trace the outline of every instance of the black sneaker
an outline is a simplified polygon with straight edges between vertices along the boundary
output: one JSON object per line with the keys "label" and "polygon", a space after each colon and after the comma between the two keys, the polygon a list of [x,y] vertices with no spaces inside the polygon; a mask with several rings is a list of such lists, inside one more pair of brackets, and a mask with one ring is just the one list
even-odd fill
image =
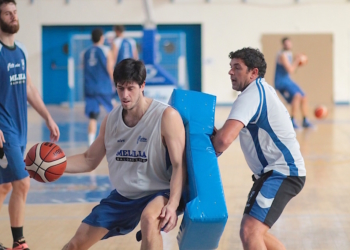
{"label": "black sneaker", "polygon": [[6,247],[1,244],[3,243],[0,243],[0,250],[10,250],[10,248],[6,248]]}

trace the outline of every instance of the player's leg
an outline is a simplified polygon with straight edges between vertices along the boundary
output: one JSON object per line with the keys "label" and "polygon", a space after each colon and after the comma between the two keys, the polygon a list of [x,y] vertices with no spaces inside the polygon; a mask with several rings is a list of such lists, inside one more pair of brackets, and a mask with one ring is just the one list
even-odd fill
{"label": "player's leg", "polygon": [[7,194],[11,191],[12,187],[11,180],[6,179],[7,174],[6,171],[8,166],[8,162],[5,154],[4,153],[4,149],[2,148],[0,148],[0,211]]}
{"label": "player's leg", "polygon": [[[3,203],[7,195],[11,190],[12,188],[12,184],[10,183],[2,183],[4,184],[0,184],[0,210],[1,210]],[[0,174],[1,176],[1,172]]]}
{"label": "player's leg", "polygon": [[291,105],[291,112],[290,112],[292,124],[294,129],[299,129],[299,127],[294,118],[295,118],[296,114],[299,109],[300,104],[300,100],[298,99],[298,95],[294,95],[289,86],[290,86],[291,80],[289,79],[284,79],[284,81],[278,84],[276,88],[281,94],[286,101],[287,103]]}
{"label": "player's leg", "polygon": [[[267,246],[270,245],[270,239],[268,236],[266,237],[268,242],[267,241],[268,244],[265,243],[265,235],[266,235],[269,228],[268,226],[251,216],[246,214],[244,214],[241,224],[240,232],[240,236],[243,246],[244,249],[258,249],[262,250],[269,249],[271,249]],[[281,243],[277,240],[278,245],[283,247],[277,248],[281,250],[285,249],[282,243]]]}
{"label": "player's leg", "polygon": [[108,232],[109,230],[105,228],[101,227],[96,227],[83,223],[82,223],[78,229],[74,236],[63,248],[63,250],[81,250],[88,249],[93,245],[103,238]]}
{"label": "player's leg", "polygon": [[[304,185],[305,181],[305,177],[291,176],[285,176],[275,171],[269,171],[261,176],[259,179],[255,180],[252,188],[249,194],[241,225],[240,235],[244,249],[275,249],[270,247],[275,246],[279,249],[284,249],[283,244],[274,237],[268,231],[279,218],[288,202],[296,195],[300,192]],[[261,246],[265,246],[265,248],[260,248]]]}
{"label": "player's leg", "polygon": [[148,204],[143,211],[141,217],[141,227],[142,237],[141,250],[154,250],[163,249],[163,244],[162,237],[160,231],[160,220],[159,216],[163,207],[165,206],[168,200],[165,196],[158,196],[148,203]]}
{"label": "player's leg", "polygon": [[99,103],[96,97],[97,96],[85,96],[85,115],[89,118],[88,131],[88,138],[89,146],[92,144],[95,139],[96,135],[97,127],[97,120],[99,113]]}
{"label": "player's leg", "polygon": [[307,118],[308,112],[308,103],[307,98],[302,90],[296,83],[291,81],[290,85],[289,86],[289,90],[293,98],[292,104],[295,102],[296,105],[291,109],[295,109],[292,112],[295,114],[291,116],[293,117],[294,116],[295,118],[296,113],[300,110],[302,114],[303,118],[302,126],[306,128],[309,128],[314,126],[309,122]]}
{"label": "player's leg", "polygon": [[274,236],[268,232],[266,232],[264,236],[264,241],[266,246],[268,250],[281,250],[286,249],[282,243]]}
{"label": "player's leg", "polygon": [[10,222],[12,227],[21,227],[23,226],[24,218],[24,214],[25,204],[30,185],[30,181],[29,177],[26,177],[26,178],[12,182],[12,186],[13,188],[9,202],[9,206]]}
{"label": "player's leg", "polygon": [[300,93],[295,93],[293,96],[291,103],[291,115],[292,119],[296,117],[300,109],[302,100],[302,97]]}
{"label": "player's leg", "polygon": [[97,121],[98,113],[92,113],[92,111],[89,115],[88,133],[88,142],[90,147],[93,142],[94,142],[96,136],[97,126]]}
{"label": "player's leg", "polygon": [[14,243],[13,244],[13,249],[18,249],[14,247],[22,247],[19,249],[28,249],[28,247],[24,240],[23,231],[24,218],[25,204],[30,185],[29,173],[25,169],[25,165],[23,161],[23,155],[25,148],[20,146],[12,145],[11,142],[7,142],[6,145],[4,143],[4,151],[8,164],[6,168],[2,170],[1,174],[4,173],[4,178],[7,178],[6,182],[10,181],[12,184],[12,191],[9,202],[9,212],[11,228]]}
{"label": "player's leg", "polygon": [[307,119],[308,111],[308,101],[307,96],[303,96],[301,102],[301,110],[303,117],[303,122],[302,126],[305,128],[312,128],[313,126],[311,122]]}

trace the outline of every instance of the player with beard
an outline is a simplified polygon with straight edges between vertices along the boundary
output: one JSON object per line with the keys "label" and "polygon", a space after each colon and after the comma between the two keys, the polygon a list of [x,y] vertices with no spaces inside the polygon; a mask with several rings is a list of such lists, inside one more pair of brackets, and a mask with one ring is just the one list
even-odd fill
{"label": "player with beard", "polygon": [[15,0],[0,0],[0,104],[0,209],[5,199],[7,194],[12,190],[11,196],[9,202],[9,213],[13,242],[12,248],[6,248],[0,244],[0,250],[9,249],[15,249],[30,250],[23,235],[24,212],[26,199],[30,184],[28,172],[25,169],[24,158],[24,154],[27,141],[27,102],[45,119],[46,124],[50,131],[50,140],[57,141],[60,135],[58,127],[47,110],[41,98],[39,93],[31,81],[27,67],[27,57],[24,47],[14,39],[14,35],[19,31],[19,24]]}

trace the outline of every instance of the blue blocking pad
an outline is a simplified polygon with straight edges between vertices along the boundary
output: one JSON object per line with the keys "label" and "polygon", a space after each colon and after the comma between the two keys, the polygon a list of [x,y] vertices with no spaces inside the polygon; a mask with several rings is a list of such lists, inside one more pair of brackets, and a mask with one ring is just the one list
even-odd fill
{"label": "blue blocking pad", "polygon": [[223,188],[220,175],[217,158],[212,144],[210,140],[210,136],[213,132],[215,115],[216,97],[211,95],[199,92],[175,89],[168,103],[179,112],[183,120],[186,133],[186,155],[188,178],[188,183],[183,195],[186,202],[186,206],[183,218],[177,238],[180,249],[216,249],[218,245],[226,224],[228,217]]}

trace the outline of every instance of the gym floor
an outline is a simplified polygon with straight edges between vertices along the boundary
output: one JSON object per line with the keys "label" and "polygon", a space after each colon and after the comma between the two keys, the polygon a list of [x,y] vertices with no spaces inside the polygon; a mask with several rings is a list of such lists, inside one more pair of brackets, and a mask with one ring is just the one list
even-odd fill
{"label": "gym floor", "polygon": [[[306,250],[338,250],[350,249],[350,203],[348,198],[350,191],[350,183],[347,178],[350,174],[350,106],[334,106],[325,120],[312,120],[317,127],[312,130],[297,131],[297,136],[306,165],[307,171],[306,183],[302,192],[289,203],[280,218],[270,231],[283,242],[287,249]],[[110,192],[111,188],[108,177],[108,168],[105,158],[98,168],[91,174],[64,175],[56,182],[43,184],[32,180],[26,208],[24,233],[31,250],[59,250],[72,237],[81,222],[101,198],[105,197]],[[240,242],[239,233],[240,223],[247,196],[252,184],[251,177],[251,172],[246,163],[237,139],[224,154],[218,158],[225,194],[229,216],[227,223],[218,248],[222,250],[243,249]],[[88,120],[84,117],[83,106],[78,105],[72,110],[65,107],[49,106],[50,112],[61,129],[61,138],[58,143],[67,155],[84,152],[87,148],[87,128]],[[49,140],[49,134],[44,122],[33,109],[29,108],[28,141],[27,150],[36,143]],[[139,249],[140,243],[136,241],[135,235],[139,228],[139,226],[127,236],[115,237],[101,241],[90,249],[120,249],[124,250]],[[8,197],[0,212],[0,241],[6,246],[12,245],[12,239],[8,215]],[[178,227],[168,234],[163,233],[164,249],[169,250],[178,249],[176,238]],[[225,121],[230,111],[230,107],[216,107],[216,125],[219,129]],[[179,226],[182,219],[180,215],[178,225]],[[102,120],[103,113],[98,121]]]}

